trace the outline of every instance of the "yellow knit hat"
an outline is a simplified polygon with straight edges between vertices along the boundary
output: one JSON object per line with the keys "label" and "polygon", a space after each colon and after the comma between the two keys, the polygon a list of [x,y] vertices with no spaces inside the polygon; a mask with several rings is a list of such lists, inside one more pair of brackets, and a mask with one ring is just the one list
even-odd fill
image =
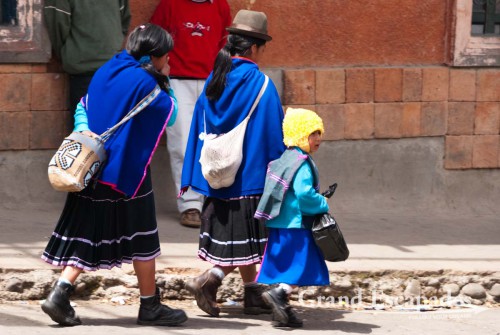
{"label": "yellow knit hat", "polygon": [[322,120],[316,113],[310,110],[299,108],[288,108],[285,115],[283,123],[284,143],[287,147],[296,146],[307,152],[310,152],[309,143],[308,139],[310,134],[318,130],[323,134],[324,132],[324,128]]}

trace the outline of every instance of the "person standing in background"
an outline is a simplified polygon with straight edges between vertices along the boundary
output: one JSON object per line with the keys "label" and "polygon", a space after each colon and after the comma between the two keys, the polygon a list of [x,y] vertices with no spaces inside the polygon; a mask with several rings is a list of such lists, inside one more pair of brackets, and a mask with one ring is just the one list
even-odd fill
{"label": "person standing in background", "polygon": [[128,0],[115,0],[111,1],[93,0],[80,1],[76,0],[45,0],[44,9],[44,16],[45,22],[55,56],[61,61],[64,71],[69,74],[69,106],[70,116],[67,123],[70,130],[73,126],[75,109],[79,101],[86,93],[91,80],[95,72],[99,68],[122,49],[124,40],[127,35],[131,18]]}
{"label": "person standing in background", "polygon": [[[185,152],[195,104],[204,87],[206,79],[212,70],[215,59],[220,49],[225,45],[226,27],[231,26],[231,17],[229,5],[226,0],[161,0],[151,18],[150,22],[159,25],[170,33],[174,40],[175,46],[170,54],[170,64],[171,68],[170,83],[178,101],[178,113],[177,120],[173,127],[167,128],[167,148],[169,153],[172,173],[177,191],[180,189],[181,177]],[[177,199],[177,207],[181,214],[180,223],[185,226],[199,228],[201,224],[200,215],[204,200],[202,195],[192,190],[189,190]]]}

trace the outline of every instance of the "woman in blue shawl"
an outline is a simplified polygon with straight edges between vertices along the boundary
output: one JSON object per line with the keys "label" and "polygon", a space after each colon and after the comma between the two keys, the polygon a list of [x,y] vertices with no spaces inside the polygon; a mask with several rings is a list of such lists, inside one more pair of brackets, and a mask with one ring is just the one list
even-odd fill
{"label": "woman in blue shawl", "polygon": [[247,125],[243,148],[243,159],[232,185],[218,189],[212,189],[202,175],[199,159],[203,143],[201,133],[223,134],[228,132],[240,123],[248,114],[265,80],[265,76],[259,69],[257,63],[261,58],[266,46],[265,42],[272,39],[267,33],[267,19],[264,13],[245,10],[240,10],[235,17],[232,26],[226,29],[230,32],[225,47],[219,52],[214,65],[214,70],[208,78],[206,85],[196,104],[183,166],[181,192],[189,187],[206,196],[202,211],[198,257],[215,265],[211,269],[188,282],[186,287],[195,296],[198,306],[211,316],[218,316],[220,311],[216,301],[217,290],[225,276],[238,267],[245,286],[244,305],[244,312],[248,314],[271,313],[270,309],[261,298],[262,290],[256,283],[256,265],[261,262],[267,240],[267,231],[262,222],[253,218],[260,196],[263,192],[267,166],[269,162],[281,156],[285,149],[282,139],[283,110],[275,85],[270,81]]}
{"label": "woman in blue shawl", "polygon": [[79,193],[69,193],[63,212],[42,257],[47,263],[63,267],[61,275],[41,308],[55,321],[62,326],[80,325],[81,321],[70,304],[69,297],[73,291],[76,279],[83,270],[90,271],[120,267],[122,263],[133,263],[141,296],[137,324],[170,326],[182,323],[188,319],[184,311],[170,308],[160,303],[160,295],[155,282],[155,258],[160,255],[160,248],[149,164],[166,126],[172,125],[176,116],[175,99],[169,95],[168,78],[168,53],[173,47],[173,40],[167,32],[158,26],[148,24],[137,27],[129,36],[125,50],[115,56],[96,72],[90,84],[87,95],[79,103],[75,117],[75,131],[81,131],[91,136],[102,133],[117,123],[135,106],[159,87],[160,92],[145,109],[121,126],[105,144],[108,158],[96,182]]}

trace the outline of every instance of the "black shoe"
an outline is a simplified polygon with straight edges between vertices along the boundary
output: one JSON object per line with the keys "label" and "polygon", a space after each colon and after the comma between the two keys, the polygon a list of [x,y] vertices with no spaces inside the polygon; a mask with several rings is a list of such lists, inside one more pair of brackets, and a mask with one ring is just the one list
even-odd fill
{"label": "black shoe", "polygon": [[256,286],[245,287],[244,292],[244,314],[256,315],[261,314],[268,314],[272,313],[271,307],[263,300],[262,295],[264,291],[263,286],[259,285],[254,285]]}
{"label": "black shoe", "polygon": [[56,282],[53,287],[49,295],[41,307],[44,312],[49,315],[52,320],[62,326],[71,326],[82,325],[81,321],[70,304],[69,298],[74,289],[73,285],[65,283]]}
{"label": "black shoe", "polygon": [[288,307],[288,295],[283,289],[278,287],[267,291],[262,293],[262,297],[265,302],[270,306],[271,306],[273,315],[273,320],[277,321],[282,324],[288,324],[289,318],[286,308]]}
{"label": "black shoe", "polygon": [[278,327],[284,327],[297,328],[301,328],[303,325],[303,321],[297,317],[297,316],[294,312],[291,306],[286,306],[285,311],[287,314],[288,318],[288,322],[286,323],[279,322],[275,325],[273,326]]}
{"label": "black shoe", "polygon": [[174,309],[162,304],[161,305],[158,288],[156,294],[152,297],[140,299],[140,306],[137,324],[141,325],[160,326],[176,326],[181,324],[188,319],[186,313],[180,309]]}

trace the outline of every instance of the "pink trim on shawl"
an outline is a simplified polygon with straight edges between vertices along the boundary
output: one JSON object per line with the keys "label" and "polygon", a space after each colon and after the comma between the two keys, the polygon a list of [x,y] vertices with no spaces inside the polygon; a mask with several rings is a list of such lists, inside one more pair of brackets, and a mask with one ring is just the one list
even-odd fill
{"label": "pink trim on shawl", "polygon": [[134,198],[139,190],[139,189],[143,182],[147,173],[147,168],[150,164],[153,156],[158,146],[162,136],[172,115],[174,107],[174,102],[172,98],[170,97],[172,104],[171,109],[168,116],[166,121],[163,126],[162,130],[159,135],[156,142],[155,146],[152,151],[147,163],[144,168],[143,176],[136,190],[132,196],[131,198]]}
{"label": "pink trim on shawl", "polygon": [[98,182],[105,185],[109,186],[115,191],[124,195],[125,195],[125,192],[121,191],[122,190],[117,189],[117,185],[112,183],[99,180],[96,182]]}
{"label": "pink trim on shawl", "polygon": [[230,58],[237,59],[241,59],[246,60],[255,64],[258,65],[256,62],[246,57],[240,56],[233,56]]}

